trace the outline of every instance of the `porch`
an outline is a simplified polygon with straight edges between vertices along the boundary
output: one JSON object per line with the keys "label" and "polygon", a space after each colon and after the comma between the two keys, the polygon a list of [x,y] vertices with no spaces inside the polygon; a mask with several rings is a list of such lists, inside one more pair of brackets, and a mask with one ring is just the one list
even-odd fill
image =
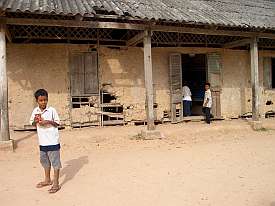
{"label": "porch", "polygon": [[[274,31],[267,29],[249,29],[240,27],[212,26],[200,24],[192,25],[188,24],[157,21],[133,20],[128,20],[116,18],[106,18],[102,16],[96,20],[92,17],[49,15],[24,14],[18,13],[2,13],[1,22],[0,51],[2,58],[0,63],[1,79],[0,96],[1,104],[1,137],[3,141],[9,140],[8,87],[7,74],[9,70],[6,60],[7,51],[5,47],[17,47],[29,45],[45,45],[57,47],[63,45],[59,50],[61,58],[64,57],[60,66],[68,67],[68,72],[61,71],[60,75],[65,75],[64,81],[67,82],[61,87],[68,88],[68,95],[61,96],[65,99],[67,109],[69,115],[63,118],[70,124],[77,123],[81,126],[95,123],[100,126],[113,122],[124,124],[125,120],[124,110],[131,112],[131,102],[125,107],[120,102],[116,102],[117,95],[111,92],[113,82],[108,82],[108,76],[116,73],[102,73],[101,64],[111,64],[117,64],[116,70],[120,70],[119,65],[113,57],[124,53],[124,58],[128,59],[127,52],[132,52],[131,60],[135,60],[135,55],[143,58],[143,62],[139,61],[134,62],[143,69],[144,76],[135,83],[144,86],[144,93],[138,92],[135,98],[141,98],[144,102],[136,111],[143,112],[146,108],[145,119],[149,130],[154,130],[158,104],[155,86],[161,87],[163,82],[169,82],[165,101],[170,103],[167,109],[168,116],[172,122],[182,121],[182,97],[181,93],[182,83],[182,72],[181,55],[205,54],[208,58],[207,65],[207,79],[213,86],[215,101],[213,112],[217,118],[222,116],[220,95],[223,83],[222,66],[223,59],[221,54],[226,50],[235,49],[250,53],[251,84],[252,90],[251,103],[254,122],[260,119],[260,96],[258,50],[260,49],[264,55],[265,51],[274,49],[275,43]],[[168,63],[168,75],[162,83],[160,78],[156,84],[155,74],[166,70],[156,70],[164,67]],[[163,55],[157,61],[152,54],[152,47],[158,56],[160,49],[169,54],[169,58],[161,59]],[[39,87],[48,85],[54,76],[50,76],[47,81],[34,85]],[[121,87],[126,87],[123,76],[119,76]],[[56,98],[54,103],[59,104],[65,100]],[[21,86],[22,92],[27,88],[30,82],[26,82],[25,88]],[[89,111],[81,111],[82,107],[89,108]],[[101,57],[109,54],[109,60]],[[128,75],[138,75],[140,71]],[[161,108],[159,112],[165,112],[165,108]],[[158,61],[167,63],[160,65]],[[32,51],[34,56],[38,51]],[[14,58],[11,52],[10,59]],[[155,64],[156,69],[152,70]],[[55,95],[59,95],[57,90]],[[84,116],[85,120],[81,120]]]}

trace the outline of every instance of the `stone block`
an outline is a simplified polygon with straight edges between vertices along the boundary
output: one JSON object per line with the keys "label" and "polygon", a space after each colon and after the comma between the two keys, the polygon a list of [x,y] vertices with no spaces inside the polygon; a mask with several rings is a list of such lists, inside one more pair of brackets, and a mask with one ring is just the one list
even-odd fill
{"label": "stone block", "polygon": [[264,128],[262,122],[260,121],[251,121],[251,125],[252,129],[257,131],[258,130],[262,130]]}
{"label": "stone block", "polygon": [[10,141],[0,141],[0,151],[14,151],[14,141],[12,140],[8,140]]}
{"label": "stone block", "polygon": [[141,138],[145,140],[149,140],[162,139],[164,138],[164,136],[160,131],[156,130],[142,130],[140,136],[141,134]]}

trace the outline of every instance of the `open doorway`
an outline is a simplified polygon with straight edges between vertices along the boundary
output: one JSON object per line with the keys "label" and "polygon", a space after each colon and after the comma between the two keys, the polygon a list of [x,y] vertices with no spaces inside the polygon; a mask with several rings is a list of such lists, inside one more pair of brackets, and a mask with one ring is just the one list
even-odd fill
{"label": "open doorway", "polygon": [[272,88],[275,88],[275,58],[271,58],[271,69],[272,67],[271,71],[272,83]]}
{"label": "open doorway", "polygon": [[186,82],[191,91],[192,95],[192,116],[195,116],[202,115],[202,110],[204,94],[204,84],[206,83],[207,79],[207,56],[204,54],[182,54],[182,83],[183,85],[185,81]]}

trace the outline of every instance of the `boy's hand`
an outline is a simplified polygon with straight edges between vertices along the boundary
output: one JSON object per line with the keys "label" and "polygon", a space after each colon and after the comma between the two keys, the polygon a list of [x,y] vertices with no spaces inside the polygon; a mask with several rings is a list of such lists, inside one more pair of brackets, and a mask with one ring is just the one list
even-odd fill
{"label": "boy's hand", "polygon": [[48,123],[46,122],[48,121],[42,120],[38,122],[40,124],[38,125],[44,126]]}
{"label": "boy's hand", "polygon": [[39,123],[40,119],[36,117],[35,116],[34,121],[35,123]]}
{"label": "boy's hand", "polygon": [[43,120],[38,123],[42,126],[49,125],[51,125],[55,127],[58,127],[58,124],[53,121],[47,120]]}
{"label": "boy's hand", "polygon": [[40,118],[35,117],[33,123],[31,124],[35,126],[40,122]]}

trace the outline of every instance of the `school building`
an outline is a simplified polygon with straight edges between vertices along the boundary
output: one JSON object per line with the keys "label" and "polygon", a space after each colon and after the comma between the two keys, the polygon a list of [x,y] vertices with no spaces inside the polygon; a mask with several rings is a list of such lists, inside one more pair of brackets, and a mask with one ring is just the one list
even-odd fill
{"label": "school building", "polygon": [[28,127],[29,117],[36,104],[32,94],[39,88],[45,88],[49,93],[49,104],[56,108],[64,125],[76,127],[112,125],[147,122],[148,130],[155,130],[155,122],[171,121],[179,123],[182,119],[182,83],[187,81],[193,94],[193,107],[192,114],[196,116],[201,115],[203,93],[202,89],[205,82],[211,82],[214,102],[212,112],[216,118],[234,118],[252,111],[253,120],[258,121],[269,111],[275,111],[275,2],[267,0],[244,1],[240,0],[169,0],[139,0],[110,0],[106,1],[92,0],[73,1],[69,0],[51,0],[47,1],[31,0],[1,0],[0,5],[0,82],[1,140],[9,140],[9,128],[21,128]]}

